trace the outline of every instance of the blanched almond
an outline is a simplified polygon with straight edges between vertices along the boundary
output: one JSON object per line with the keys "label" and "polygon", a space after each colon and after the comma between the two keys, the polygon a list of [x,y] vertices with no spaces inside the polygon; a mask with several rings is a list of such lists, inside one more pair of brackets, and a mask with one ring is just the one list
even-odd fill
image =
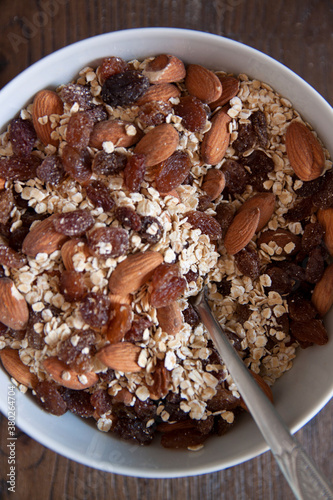
{"label": "blanched almond", "polygon": [[98,149],[102,149],[103,142],[112,142],[115,147],[129,147],[137,143],[142,136],[141,132],[133,123],[120,120],[108,120],[96,123],[91,133],[89,145],[94,148]]}
{"label": "blanched almond", "polygon": [[29,317],[29,312],[27,303],[24,297],[17,289],[14,283],[10,278],[2,277],[0,280],[0,317],[3,324],[14,330],[24,330],[27,325]]}
{"label": "blanched almond", "polygon": [[171,335],[176,335],[180,331],[182,324],[182,317],[180,308],[178,302],[173,302],[166,306],[157,309],[157,316],[159,324],[163,331]]}
{"label": "blanched almond", "polygon": [[273,214],[275,207],[276,200],[276,196],[272,193],[258,193],[245,201],[238,210],[238,214],[244,210],[255,208],[259,208],[260,212],[260,216],[258,226],[256,232],[261,231],[266,225],[270,219]]}
{"label": "blanched almond", "polygon": [[51,377],[54,380],[61,385],[68,388],[75,390],[80,390],[88,388],[94,385],[98,380],[98,375],[93,372],[88,372],[81,374],[72,369],[67,365],[56,357],[48,357],[43,362],[43,366],[45,370]]}
{"label": "blanched almond", "polygon": [[120,342],[113,344],[104,346],[96,355],[99,360],[104,364],[110,368],[121,371],[126,373],[131,372],[138,372],[143,369],[138,365],[138,360],[141,349],[140,347],[130,342]]}
{"label": "blanched almond", "polygon": [[113,295],[126,296],[129,294],[136,292],[152,275],[153,271],[163,262],[163,257],[160,253],[152,251],[147,251],[143,253],[140,252],[136,254],[128,256],[124,261],[120,262],[116,268],[112,273],[109,282],[109,289]]}
{"label": "blanched almond", "polygon": [[136,105],[140,106],[147,103],[159,101],[168,102],[170,98],[175,98],[180,96],[181,94],[180,90],[174,85],[170,83],[161,83],[154,85],[150,86],[148,90],[144,94],[143,96],[136,101]]}
{"label": "blanched almond", "polygon": [[200,65],[195,64],[191,64],[187,66],[185,81],[185,86],[189,93],[200,99],[203,103],[210,103],[215,101],[220,98],[222,91],[222,85],[219,79],[213,72],[206,68]]}
{"label": "blanched almond", "polygon": [[260,217],[260,212],[259,208],[252,208],[254,209],[245,210],[237,214],[234,218],[232,222],[227,231],[224,241],[224,245],[227,251],[230,255],[234,255],[244,248],[249,242],[252,238],[256,232]]}
{"label": "blanched almond", "polygon": [[3,365],[8,374],[21,384],[22,384],[31,389],[39,382],[37,376],[30,372],[29,367],[22,362],[19,355],[19,351],[14,349],[6,348],[0,351],[0,357]]}
{"label": "blanched almond", "polygon": [[68,236],[59,233],[54,229],[53,220],[58,217],[57,213],[52,215],[33,226],[23,241],[22,250],[23,253],[34,258],[39,253],[47,253],[48,255],[61,248],[64,243],[68,240]]}
{"label": "blanched almond", "polygon": [[228,124],[231,120],[230,116],[221,108],[212,118],[212,125],[209,131],[204,136],[201,146],[201,155],[204,162],[211,165],[216,165],[222,160],[229,145],[230,140],[230,136]]}
{"label": "blanched almond", "polygon": [[160,54],[150,61],[148,63],[143,71],[143,73],[149,80],[151,84],[157,84],[177,82],[183,79],[186,73],[184,64],[180,59],[175,56],[166,54]]}
{"label": "blanched almond", "polygon": [[323,275],[320,280],[316,285],[313,292],[311,299],[319,314],[323,317],[329,311],[333,303],[333,263],[331,263],[326,269]]}
{"label": "blanched almond", "polygon": [[51,127],[51,122],[49,118],[52,114],[58,115],[62,115],[63,111],[63,103],[58,94],[50,90],[42,90],[36,94],[33,103],[33,108],[32,112],[33,124],[38,137],[43,143],[45,145],[51,144],[57,146],[59,141],[51,138],[51,134],[53,130]]}
{"label": "blanched almond", "polygon": [[135,147],[134,154],[144,154],[146,158],[146,163],[147,167],[154,166],[170,157],[171,155],[176,149],[179,143],[179,136],[177,130],[170,124],[161,124],[152,129],[146,134],[142,138]]}

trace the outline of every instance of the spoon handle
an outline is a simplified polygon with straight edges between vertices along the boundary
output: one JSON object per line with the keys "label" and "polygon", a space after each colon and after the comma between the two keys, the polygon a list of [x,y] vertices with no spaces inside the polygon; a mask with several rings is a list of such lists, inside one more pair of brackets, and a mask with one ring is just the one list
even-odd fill
{"label": "spoon handle", "polygon": [[214,343],[250,412],[272,452],[280,468],[288,482],[296,498],[302,500],[333,500],[333,490],[329,483],[321,474],[298,442],[292,435],[284,422],[262,390],[255,381],[224,333],[221,327],[214,317],[206,300],[204,290],[191,302],[200,316],[203,323],[209,332]]}

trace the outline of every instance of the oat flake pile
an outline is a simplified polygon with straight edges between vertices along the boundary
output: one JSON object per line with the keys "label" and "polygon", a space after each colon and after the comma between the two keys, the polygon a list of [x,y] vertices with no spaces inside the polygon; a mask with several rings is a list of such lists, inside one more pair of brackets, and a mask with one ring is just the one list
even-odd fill
{"label": "oat flake pile", "polygon": [[247,408],[188,299],[208,284],[210,305],[242,359],[270,398],[272,383],[291,367],[297,349],[329,341],[322,319],[333,302],[333,267],[328,263],[333,250],[333,170],[329,156],[309,124],[305,123],[286,98],[282,98],[268,85],[243,75],[234,76],[193,64],[186,66],[175,56],[161,55],[141,62],[109,57],[98,68],[83,68],[77,80],[53,90],[41,90],[0,137],[0,354],[3,365],[23,393],[29,388],[42,408],[58,416],[70,411],[82,417],[95,419],[98,429],[146,445],[158,434],[164,447],[199,449],[210,434],[222,435],[231,428],[236,416]]}

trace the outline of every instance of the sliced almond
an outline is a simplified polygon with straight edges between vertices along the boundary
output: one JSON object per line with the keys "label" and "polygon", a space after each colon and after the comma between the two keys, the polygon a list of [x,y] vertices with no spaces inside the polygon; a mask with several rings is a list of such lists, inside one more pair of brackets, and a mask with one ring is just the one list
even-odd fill
{"label": "sliced almond", "polygon": [[152,275],[154,270],[163,262],[163,257],[160,253],[152,251],[148,251],[143,253],[140,252],[136,254],[128,256],[125,260],[120,263],[112,273],[109,282],[109,289],[113,295],[127,296],[128,294],[136,292]]}
{"label": "sliced almond", "polygon": [[324,239],[325,244],[331,256],[332,254],[333,256],[333,208],[330,208],[326,209],[322,209],[318,210],[317,214],[318,220],[325,230]]}
{"label": "sliced almond", "polygon": [[52,114],[62,115],[63,111],[63,102],[56,92],[49,90],[42,90],[37,93],[34,99],[32,112],[33,124],[37,135],[44,145],[52,144],[53,146],[57,146],[59,141],[51,138],[51,134],[53,130],[51,127],[51,122],[49,118]]}
{"label": "sliced almond", "polygon": [[222,85],[219,79],[213,72],[206,68],[200,65],[195,64],[191,64],[187,67],[185,81],[185,86],[189,93],[200,99],[203,103],[210,103],[215,101],[220,98],[222,91]]}
{"label": "sliced almond", "polygon": [[333,263],[331,263],[326,269],[323,275],[320,280],[315,286],[311,299],[318,312],[323,318],[332,306],[333,302]]}
{"label": "sliced almond", "polygon": [[27,303],[24,297],[17,289],[13,281],[10,278],[4,277],[0,279],[0,317],[3,324],[14,330],[24,330],[27,325],[29,317],[29,312]]}
{"label": "sliced almond", "polygon": [[226,180],[225,182],[225,177],[224,173],[220,170],[213,168],[209,169],[203,180],[202,188],[206,193],[212,201],[219,197],[222,192],[225,186]]}
{"label": "sliced almond", "polygon": [[159,324],[163,331],[171,335],[176,335],[180,331],[183,322],[180,308],[178,303],[175,301],[168,305],[157,309],[157,317]]}
{"label": "sliced almond", "polygon": [[301,240],[300,236],[296,235],[285,229],[280,229],[276,230],[268,230],[263,232],[258,239],[256,243],[259,248],[263,244],[267,244],[274,243],[283,250],[278,254],[281,256],[293,255],[299,252],[301,248]]}
{"label": "sliced almond", "polygon": [[230,139],[230,134],[228,125],[231,120],[230,116],[222,109],[216,113],[212,119],[212,125],[209,131],[204,136],[201,146],[201,155],[204,162],[211,165],[216,165],[222,160],[229,145]]}
{"label": "sliced almond", "polygon": [[96,354],[97,358],[106,366],[115,370],[121,371],[125,373],[132,372],[138,372],[143,369],[138,365],[138,360],[141,349],[140,347],[130,342],[120,342],[105,346]]}
{"label": "sliced almond", "polygon": [[115,147],[129,147],[137,143],[142,136],[141,132],[133,123],[120,120],[109,120],[105,121],[101,121],[95,124],[90,137],[89,145],[94,148],[98,149],[102,149],[103,145],[103,142],[112,142]]}
{"label": "sliced almond", "polygon": [[240,81],[236,78],[231,76],[220,76],[219,79],[222,85],[222,93],[219,99],[209,104],[210,108],[214,110],[218,107],[223,106],[226,104],[234,97],[238,94],[240,85]]}
{"label": "sliced almond", "polygon": [[19,351],[14,349],[6,348],[0,351],[0,357],[3,365],[8,374],[21,384],[22,384],[31,389],[35,387],[38,382],[38,378],[35,374],[31,373],[29,367],[22,362],[19,355]]}
{"label": "sliced almond", "polygon": [[275,207],[276,200],[276,196],[272,193],[259,193],[247,199],[245,203],[238,209],[238,214],[244,210],[248,210],[254,208],[259,208],[260,212],[260,217],[257,229],[257,232],[261,231],[266,225],[270,219],[273,214]]}
{"label": "sliced almond", "polygon": [[161,124],[150,130],[138,143],[135,148],[134,153],[139,154],[144,154],[146,157],[146,163],[147,167],[154,166],[170,157],[171,155],[176,149],[179,143],[179,136],[177,130],[170,124]]}
{"label": "sliced almond", "polygon": [[289,161],[296,175],[303,181],[310,181],[316,179],[323,173],[325,162],[325,158],[323,150],[319,142],[312,132],[302,123],[297,121],[294,121],[288,126],[285,138],[286,144],[286,150]]}
{"label": "sliced almond", "polygon": [[180,97],[181,93],[179,89],[174,85],[170,83],[161,83],[154,85],[150,86],[143,96],[136,101],[136,105],[140,106],[147,103],[160,101],[164,102],[168,102],[170,98]]}
{"label": "sliced almond", "polygon": [[34,258],[39,253],[47,253],[48,255],[61,248],[64,243],[68,240],[68,236],[58,233],[54,228],[53,221],[59,214],[54,214],[52,215],[33,226],[23,241],[22,250],[23,253]]}
{"label": "sliced almond", "polygon": [[91,254],[87,245],[84,239],[80,238],[72,238],[64,243],[61,248],[61,254],[64,266],[66,270],[75,270],[73,260],[73,256],[81,252],[87,259]]}
{"label": "sliced almond", "polygon": [[[271,388],[268,385],[263,379],[262,377],[251,370],[249,370],[252,376],[255,380],[259,386],[271,402],[272,404],[273,402],[273,396]],[[247,411],[249,411],[243,399],[241,399],[240,406]]]}
{"label": "sliced almond", "polygon": [[186,72],[185,67],[183,63],[180,59],[175,56],[166,54],[160,54],[150,61],[147,64],[144,70],[143,69],[143,74],[147,77],[152,84],[157,84],[177,82],[181,80],[185,77]]}
{"label": "sliced almond", "polygon": [[45,370],[50,376],[56,382],[65,387],[75,390],[80,390],[88,388],[94,385],[98,380],[98,375],[93,372],[87,372],[80,374],[61,361],[56,357],[48,357],[43,362],[43,366]]}
{"label": "sliced almond", "polygon": [[245,210],[237,214],[234,218],[232,222],[227,231],[224,241],[224,245],[227,251],[230,255],[234,255],[244,248],[250,241],[256,232],[260,217],[260,212],[259,208],[254,208],[249,210]]}

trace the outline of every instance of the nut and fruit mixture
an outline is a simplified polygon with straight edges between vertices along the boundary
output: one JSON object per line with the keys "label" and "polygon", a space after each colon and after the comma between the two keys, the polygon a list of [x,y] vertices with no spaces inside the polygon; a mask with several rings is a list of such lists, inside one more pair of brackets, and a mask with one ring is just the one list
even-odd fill
{"label": "nut and fruit mixture", "polygon": [[98,429],[146,445],[159,433],[163,447],[199,449],[210,434],[222,435],[231,428],[237,414],[247,409],[234,383],[188,299],[207,285],[211,307],[247,367],[270,398],[272,383],[291,367],[297,349],[329,341],[322,319],[333,302],[333,269],[328,260],[333,251],[333,168],[327,150],[287,99],[279,95],[268,85],[242,74],[235,76],[193,64],[185,66],[177,57],[163,54],[141,61],[126,61],[114,56],[104,59],[97,68],[85,67],[77,79],[54,90],[41,90],[0,137],[0,357],[5,368],[23,392],[29,388],[42,407],[56,416],[69,411],[82,417],[95,419]]}

